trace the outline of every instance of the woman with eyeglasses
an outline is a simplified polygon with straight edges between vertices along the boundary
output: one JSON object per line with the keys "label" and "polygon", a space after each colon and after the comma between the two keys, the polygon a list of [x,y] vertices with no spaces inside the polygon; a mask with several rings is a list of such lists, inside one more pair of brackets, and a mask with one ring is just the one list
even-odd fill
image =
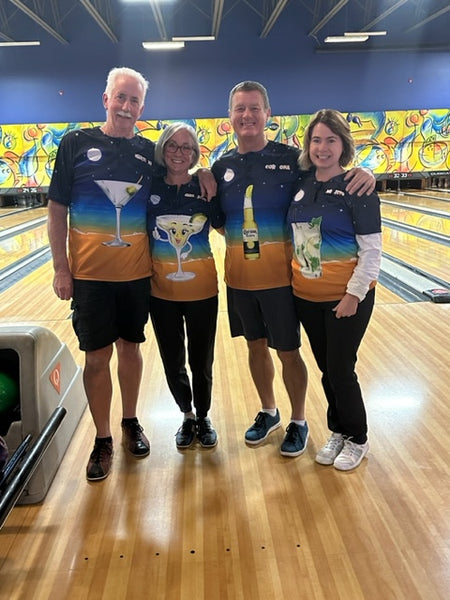
{"label": "woman with eyeglasses", "polygon": [[[218,289],[216,268],[209,240],[210,227],[220,229],[224,224],[224,217],[215,198],[208,202],[202,197],[198,178],[189,172],[199,161],[200,149],[195,130],[187,123],[177,122],[168,126],[161,135],[155,149],[155,160],[167,169],[165,176],[153,179],[148,211],[148,229],[153,266],[150,313],[169,388],[185,419],[176,434],[176,444],[179,449],[189,448],[197,438],[202,447],[211,448],[217,444],[217,435],[208,416],[211,405],[212,375],[218,306]],[[186,336],[188,360],[192,378],[191,383],[186,368]]]}

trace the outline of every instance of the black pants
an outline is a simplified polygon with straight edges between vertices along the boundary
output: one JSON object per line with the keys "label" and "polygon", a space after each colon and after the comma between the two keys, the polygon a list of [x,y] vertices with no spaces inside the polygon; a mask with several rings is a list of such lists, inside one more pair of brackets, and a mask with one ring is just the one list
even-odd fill
{"label": "black pants", "polygon": [[367,439],[367,418],[361,391],[355,370],[358,349],[370,319],[374,304],[375,290],[371,289],[363,301],[359,303],[355,316],[337,319],[332,309],[338,302],[313,302],[295,298],[298,316],[308,336],[313,353],[322,375],[322,384],[328,402],[327,419],[328,428],[332,431],[352,438],[355,443],[365,443]]}
{"label": "black pants", "polygon": [[[150,314],[159,348],[169,388],[182,412],[190,412],[194,403],[197,417],[202,418],[206,416],[211,406],[212,378],[213,360],[218,308],[218,296],[207,299],[187,302],[162,300],[151,296],[150,307]],[[186,347],[185,342],[186,334],[189,365],[192,376],[192,390],[186,367]]]}

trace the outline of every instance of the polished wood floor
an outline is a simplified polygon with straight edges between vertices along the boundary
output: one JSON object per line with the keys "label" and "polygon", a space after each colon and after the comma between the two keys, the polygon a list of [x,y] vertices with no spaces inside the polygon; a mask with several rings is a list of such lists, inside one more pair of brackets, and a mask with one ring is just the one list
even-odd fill
{"label": "polished wood floor", "polygon": [[[358,372],[365,396],[370,428],[370,453],[357,470],[346,474],[314,463],[315,452],[327,437],[324,400],[319,377],[305,336],[302,351],[309,369],[307,414],[311,435],[306,453],[292,460],[278,454],[284,428],[273,433],[262,447],[247,448],[242,437],[259,408],[258,399],[248,371],[245,342],[230,339],[223,292],[221,298],[217,337],[212,418],[219,435],[219,446],[209,451],[196,446],[184,452],[176,451],[174,437],[181,417],[167,389],[151,326],[147,326],[139,415],[152,444],[151,456],[139,461],[126,455],[120,444],[120,401],[117,386],[114,394],[112,418],[116,444],[113,471],[104,482],[88,483],[85,479],[85,467],[94,433],[89,412],[85,412],[43,503],[14,507],[0,533],[0,599],[79,600],[147,598],[153,600],[281,600],[286,598],[324,600],[445,600],[450,590],[450,470],[449,466],[450,306],[428,302],[408,303],[380,285],[373,318],[359,353]],[[67,343],[78,363],[83,363],[71,326],[69,304],[58,301],[51,291],[52,269],[49,262],[0,294],[0,323],[17,322],[46,326]],[[289,405],[276,361],[276,391],[284,427],[289,422]],[[219,264],[224,250],[216,239],[215,246]],[[440,267],[449,274],[449,262]]]}

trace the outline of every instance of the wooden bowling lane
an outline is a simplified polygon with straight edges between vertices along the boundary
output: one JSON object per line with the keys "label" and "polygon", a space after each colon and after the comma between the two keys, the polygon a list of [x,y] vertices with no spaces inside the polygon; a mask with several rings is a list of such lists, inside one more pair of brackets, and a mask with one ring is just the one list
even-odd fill
{"label": "wooden bowling lane", "polygon": [[[215,238],[221,295],[218,323],[211,418],[220,438],[214,450],[204,450],[195,445],[182,453],[175,448],[174,436],[182,418],[169,392],[150,323],[146,330],[147,340],[142,346],[144,367],[138,414],[153,447],[149,458],[135,461],[120,446],[121,407],[118,381],[114,379],[112,422],[115,450],[112,473],[105,481],[90,484],[85,481],[85,466],[95,433],[89,411],[85,412],[43,503],[14,507],[0,536],[0,597],[10,600],[64,598],[82,600],[143,597],[171,600],[280,600],[286,598],[365,600],[442,600],[448,596],[448,484],[450,473],[447,457],[449,409],[449,306],[428,302],[379,304],[380,288],[374,313],[360,350],[357,371],[365,397],[370,429],[370,453],[357,470],[346,474],[315,463],[314,456],[329,434],[326,425],[326,406],[320,376],[305,335],[301,349],[309,371],[307,414],[311,435],[305,454],[296,458],[283,458],[278,452],[291,411],[284,386],[281,365],[274,354],[275,371],[274,390],[284,425],[257,448],[246,447],[242,436],[260,407],[247,365],[248,355],[244,339],[230,339],[223,292],[223,238]],[[50,261],[0,295],[0,322],[29,322],[49,328],[70,348],[78,364],[84,363],[70,321],[70,303],[58,300],[52,291],[52,267]],[[113,355],[112,372],[118,367]],[[406,235],[391,229],[393,236]]]}
{"label": "wooden bowling lane", "polygon": [[433,195],[427,195],[422,192],[420,193],[410,193],[406,194],[402,193],[380,193],[379,196],[381,201],[386,200],[393,203],[404,204],[418,208],[424,208],[433,210],[450,212],[450,208],[448,202],[445,197],[436,197]]}
{"label": "wooden bowling lane", "polygon": [[48,211],[46,207],[22,208],[22,209],[15,207],[14,209],[2,207],[4,208],[0,208],[0,233],[2,233],[9,229],[26,224],[30,223],[36,220],[47,218]]}
{"label": "wooden bowling lane", "polygon": [[375,302],[377,306],[381,305],[396,304],[402,304],[407,302],[406,300],[385,286],[380,283],[378,283],[376,287],[376,291]]}
{"label": "wooden bowling lane", "polygon": [[21,265],[26,261],[39,254],[48,246],[47,223],[47,209],[42,207],[30,209],[1,209],[0,214],[0,282],[4,281],[5,273],[9,274],[13,268],[13,270]]}
{"label": "wooden bowling lane", "polygon": [[381,207],[381,214],[383,219],[388,219],[425,230],[441,234],[450,235],[450,213],[441,212],[447,216],[439,216],[441,211],[435,213],[417,210],[415,210],[407,205],[398,205],[382,202]]}
{"label": "wooden bowling lane", "polygon": [[16,263],[28,257],[32,254],[48,246],[47,224],[45,223],[38,225],[32,229],[4,239],[0,238],[0,272],[4,269],[12,266]]}
{"label": "wooden bowling lane", "polygon": [[414,189],[402,190],[402,194],[409,197],[422,197],[426,199],[432,199],[439,200],[443,202],[450,202],[450,195],[449,190],[434,188],[429,188],[427,189]]}
{"label": "wooden bowling lane", "polygon": [[425,188],[425,192],[433,195],[439,197],[445,198],[449,200],[450,202],[450,188],[445,188],[427,187],[429,188]]}
{"label": "wooden bowling lane", "polygon": [[68,320],[71,315],[70,302],[58,300],[52,288],[53,272],[52,264],[50,260],[30,273],[0,294],[0,319],[17,322],[34,320],[38,318],[43,321]]}
{"label": "wooden bowling lane", "polygon": [[450,247],[418,237],[412,234],[403,232],[387,226],[383,226],[382,230],[383,234],[383,251],[388,254],[403,261],[404,262],[444,281],[450,281]]}
{"label": "wooden bowling lane", "polygon": [[[399,259],[405,263],[445,282],[450,281],[450,250],[449,246],[450,236],[450,211],[447,204],[433,197],[426,197],[420,189],[419,193],[397,194],[380,194],[382,220],[383,218],[383,251],[390,256]],[[406,231],[400,229],[403,225],[413,230]],[[437,235],[436,239],[432,239],[433,234]]]}
{"label": "wooden bowling lane", "polygon": [[[314,455],[327,438],[326,406],[319,375],[305,335],[302,352],[310,372],[306,411],[311,434],[305,453],[297,458],[284,458],[278,453],[291,412],[282,380],[281,366],[275,355],[274,386],[283,425],[258,447],[246,447],[243,436],[260,406],[247,366],[247,348],[243,338],[231,339],[225,313],[219,312],[211,417],[220,441],[214,450],[204,450],[196,444],[184,452],[176,450],[174,436],[182,418],[169,392],[150,325],[147,330],[147,341],[142,346],[144,365],[138,415],[152,444],[151,456],[141,461],[128,456],[120,445],[121,408],[118,382],[114,381],[112,425],[115,447],[112,474],[104,481],[89,484],[85,479],[85,467],[95,433],[89,411],[85,412],[43,503],[14,508],[0,536],[0,597],[10,600],[85,600],[145,598],[171,600],[280,600],[286,598],[320,600],[443,600],[448,597],[448,480],[449,362],[448,327],[449,306],[415,303],[377,307],[361,346],[357,370],[365,398],[370,428],[370,452],[359,468],[349,474],[315,463]],[[68,324],[45,323],[69,346],[78,360],[77,344]]]}

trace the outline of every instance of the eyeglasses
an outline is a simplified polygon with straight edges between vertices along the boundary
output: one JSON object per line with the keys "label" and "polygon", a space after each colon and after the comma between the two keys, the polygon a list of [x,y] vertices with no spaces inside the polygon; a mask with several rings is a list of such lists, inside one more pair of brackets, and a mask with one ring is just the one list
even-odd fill
{"label": "eyeglasses", "polygon": [[178,145],[175,141],[170,141],[165,144],[164,148],[167,152],[172,153],[176,153],[179,149],[183,155],[188,155],[193,152],[194,149],[189,145],[187,144]]}

